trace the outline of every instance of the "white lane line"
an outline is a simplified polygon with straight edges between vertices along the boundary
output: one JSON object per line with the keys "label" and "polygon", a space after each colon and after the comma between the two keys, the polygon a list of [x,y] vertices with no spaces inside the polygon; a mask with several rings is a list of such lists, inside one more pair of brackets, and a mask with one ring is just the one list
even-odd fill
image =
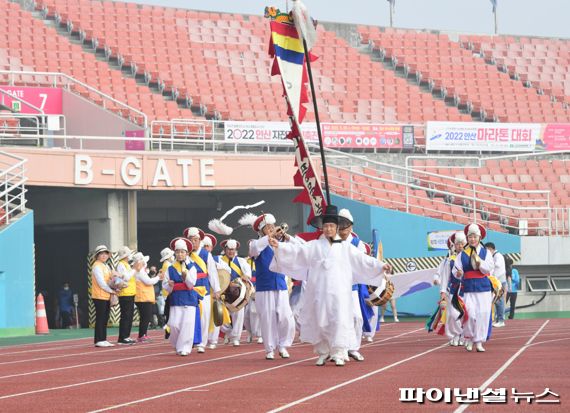
{"label": "white lane line", "polygon": [[535,346],[538,345],[544,344],[561,341],[570,340],[570,337],[566,337],[568,338],[563,338],[548,340],[543,341],[534,343],[529,345],[529,347]]}
{"label": "white lane line", "polygon": [[87,344],[75,344],[77,345],[63,346],[53,347],[37,349],[9,352],[0,354],[0,357],[4,356],[21,354],[25,354],[37,352],[43,352],[53,350],[66,350],[74,348],[82,347],[86,347]]}
{"label": "white lane line", "polygon": [[[480,392],[487,389],[489,385],[503,373],[514,361],[521,354],[528,348],[534,340],[546,326],[550,320],[546,320],[542,325],[524,345],[512,356],[508,360],[488,379],[479,387]],[[460,413],[466,410],[470,405],[464,404],[455,410],[454,413]]]}
{"label": "white lane line", "polygon": [[[270,371],[297,364],[318,358],[314,356],[312,357],[289,363],[275,367],[265,369],[230,377],[199,385],[189,387],[140,399],[108,407],[90,412],[93,413],[101,412],[111,410],[149,401],[179,393],[189,391],[195,391],[202,388],[242,378],[264,373]],[[402,333],[396,336],[386,338],[380,341],[382,342],[419,331],[423,330],[423,328],[418,329]],[[372,343],[361,346],[363,347],[372,347],[376,344],[379,346],[380,342],[373,344]]]}
{"label": "white lane line", "polygon": [[[72,357],[78,356],[98,354],[110,352],[115,352],[122,351],[132,348],[130,347],[139,348],[143,348],[135,346],[118,346],[113,348],[103,349],[96,349],[93,347],[91,351],[84,352],[80,353],[66,354],[51,356],[46,356],[37,358],[29,359],[18,360],[7,362],[0,362],[0,365],[6,365],[22,363],[30,362],[35,361],[41,361],[53,359]],[[169,343],[148,343],[144,344],[144,348],[161,346]]]}
{"label": "white lane line", "polygon": [[[77,387],[97,383],[132,377],[180,368],[192,365],[202,364],[222,360],[230,359],[266,351],[263,349],[248,352],[229,355],[211,359],[202,360],[180,364],[133,373],[93,380],[66,385],[40,389],[24,392],[11,394],[0,396],[0,400],[33,394],[35,394],[64,389]],[[305,346],[305,344],[300,344],[295,348]],[[170,353],[174,356],[173,352]]]}
{"label": "white lane line", "polygon": [[350,380],[338,384],[313,394],[297,400],[270,411],[267,413],[273,413],[282,411],[298,405],[307,401],[328,393],[356,382],[367,378],[392,368],[440,349],[444,348],[448,344],[444,344],[398,361],[386,366]]}
{"label": "white lane line", "polygon": [[4,376],[0,376],[0,380],[3,379],[18,377],[51,372],[84,367],[117,362],[123,362],[129,360],[139,359],[154,356],[161,355],[172,354],[172,350],[167,352],[161,352],[129,357],[112,359],[113,360],[107,360],[89,363],[68,366],[49,369],[40,370],[22,373],[13,374]]}

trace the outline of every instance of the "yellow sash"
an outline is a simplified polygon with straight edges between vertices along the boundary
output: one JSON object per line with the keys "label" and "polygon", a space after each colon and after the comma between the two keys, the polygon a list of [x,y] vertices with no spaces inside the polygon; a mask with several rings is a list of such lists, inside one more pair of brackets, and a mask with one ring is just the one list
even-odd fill
{"label": "yellow sash", "polygon": [[203,273],[208,274],[207,264],[204,261],[197,253],[193,251],[190,256],[190,257],[199,267]]}
{"label": "yellow sash", "polygon": [[233,260],[229,261],[231,260],[226,256],[223,256],[222,258],[230,267],[233,270],[237,273],[240,278],[243,278],[243,273],[240,267],[233,262]]}

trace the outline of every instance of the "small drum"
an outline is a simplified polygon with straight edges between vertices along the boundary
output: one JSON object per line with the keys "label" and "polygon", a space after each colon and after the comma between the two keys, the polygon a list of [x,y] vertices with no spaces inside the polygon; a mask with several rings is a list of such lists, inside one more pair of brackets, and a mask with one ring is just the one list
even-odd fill
{"label": "small drum", "polygon": [[377,287],[375,286],[368,286],[369,299],[367,301],[370,305],[377,306],[381,306],[387,303],[391,298],[395,290],[394,284],[390,280],[384,279],[381,285]]}
{"label": "small drum", "polygon": [[251,298],[254,292],[254,288],[252,284],[248,281],[241,278],[236,278],[231,281],[228,287],[222,296],[224,303],[230,312],[236,312],[244,308]]}

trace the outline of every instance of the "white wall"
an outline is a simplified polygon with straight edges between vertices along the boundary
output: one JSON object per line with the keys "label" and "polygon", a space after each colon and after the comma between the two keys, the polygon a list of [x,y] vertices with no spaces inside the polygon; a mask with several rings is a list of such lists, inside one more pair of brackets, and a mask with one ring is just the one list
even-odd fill
{"label": "white wall", "polygon": [[570,237],[550,236],[552,237],[521,237],[521,252],[522,258],[519,264],[524,266],[531,265],[566,265],[570,264]]}

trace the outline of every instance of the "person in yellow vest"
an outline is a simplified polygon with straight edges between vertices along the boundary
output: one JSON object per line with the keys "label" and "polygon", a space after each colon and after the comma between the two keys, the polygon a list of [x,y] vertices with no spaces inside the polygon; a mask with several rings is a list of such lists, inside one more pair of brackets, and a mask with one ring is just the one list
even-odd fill
{"label": "person in yellow vest", "polygon": [[140,251],[133,255],[133,266],[135,271],[136,285],[136,291],[135,302],[139,312],[140,317],[139,328],[139,333],[137,342],[142,343],[150,341],[147,335],[148,327],[152,316],[153,306],[155,302],[155,296],[154,285],[164,279],[164,275],[161,271],[158,276],[151,278],[146,271],[149,256],[144,256]]}
{"label": "person in yellow vest", "polygon": [[135,272],[129,264],[129,260],[134,251],[127,246],[123,246],[118,250],[117,255],[119,262],[117,265],[117,272],[119,273],[125,287],[120,290],[118,294],[120,309],[119,335],[118,340],[118,345],[131,345],[137,343],[130,336],[133,322],[136,288]]}
{"label": "person in yellow vest", "polygon": [[95,347],[110,347],[115,345],[107,341],[107,324],[109,319],[110,307],[110,298],[115,292],[109,285],[113,273],[106,263],[110,255],[109,249],[104,245],[98,245],[94,251],[95,261],[93,262],[91,270],[92,278],[91,297],[94,304],[96,317],[94,333],[94,339]]}
{"label": "person in yellow vest", "polygon": [[[241,244],[236,239],[226,239],[219,244],[223,249],[224,255],[220,256],[220,260],[226,263],[230,268],[231,281],[239,277],[244,279],[251,280],[252,272],[251,267],[245,259],[237,256],[237,252]],[[239,346],[241,334],[243,329],[245,313],[245,308],[241,308],[239,311],[231,313],[232,326],[230,328],[226,326],[222,326],[221,330],[223,331],[234,346]]]}

